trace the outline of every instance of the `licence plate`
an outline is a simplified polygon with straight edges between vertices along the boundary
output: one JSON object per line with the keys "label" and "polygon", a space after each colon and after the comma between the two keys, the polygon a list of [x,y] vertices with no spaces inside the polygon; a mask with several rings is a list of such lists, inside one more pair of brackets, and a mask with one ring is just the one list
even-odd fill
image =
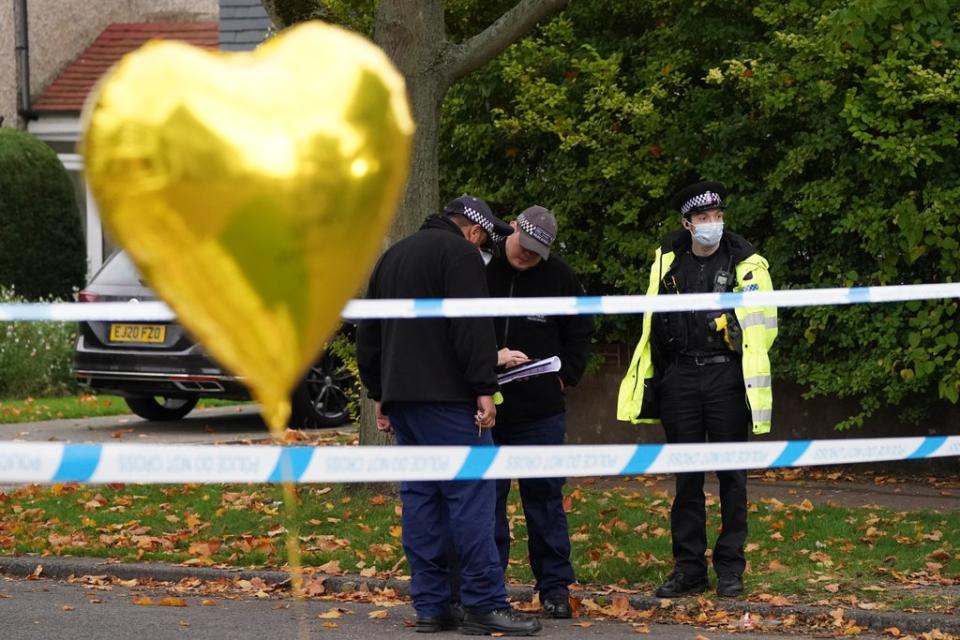
{"label": "licence plate", "polygon": [[165,332],[166,326],[162,325],[126,324],[111,324],[110,328],[109,339],[112,342],[143,343],[163,343],[165,339]]}

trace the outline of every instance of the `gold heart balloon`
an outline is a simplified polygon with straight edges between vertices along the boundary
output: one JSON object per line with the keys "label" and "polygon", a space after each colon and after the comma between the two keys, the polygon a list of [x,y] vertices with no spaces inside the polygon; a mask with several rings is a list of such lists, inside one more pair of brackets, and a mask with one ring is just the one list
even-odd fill
{"label": "gold heart balloon", "polygon": [[380,247],[407,175],[412,127],[403,80],[382,51],[361,36],[316,22],[303,24],[276,36],[251,53],[210,52],[177,42],[154,41],[125,57],[106,75],[84,113],[84,133],[81,145],[87,178],[109,233],[128,251],[151,286],[173,308],[179,320],[219,363],[245,380],[275,434],[285,429],[292,389],[329,337],[347,300],[357,292]]}

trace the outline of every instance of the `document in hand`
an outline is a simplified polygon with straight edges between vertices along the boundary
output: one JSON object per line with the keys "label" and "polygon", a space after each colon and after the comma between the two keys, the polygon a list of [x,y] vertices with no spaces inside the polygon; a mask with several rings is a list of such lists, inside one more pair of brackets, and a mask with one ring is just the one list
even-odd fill
{"label": "document in hand", "polygon": [[552,356],[552,357],[534,361],[529,363],[511,368],[498,375],[498,383],[502,385],[517,380],[544,374],[558,372],[561,367],[561,362],[558,356]]}

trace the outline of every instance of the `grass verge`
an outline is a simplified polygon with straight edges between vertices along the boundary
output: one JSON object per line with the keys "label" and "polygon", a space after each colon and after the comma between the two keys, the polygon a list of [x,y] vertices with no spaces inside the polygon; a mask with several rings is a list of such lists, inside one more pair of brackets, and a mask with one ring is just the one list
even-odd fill
{"label": "grass verge", "polygon": [[[76,555],[205,565],[281,568],[286,561],[282,487],[270,485],[87,486],[81,485],[26,486],[0,495],[0,554]],[[893,512],[872,508],[817,507],[806,500],[792,505],[766,499],[751,504],[747,583],[751,598],[781,604],[813,604],[885,610],[916,610],[959,613],[960,553],[954,533],[960,529],[960,513]],[[651,592],[671,569],[669,522],[670,498],[632,481],[606,490],[579,487],[569,492],[567,503],[575,565],[581,584]],[[375,492],[363,485],[299,486],[299,539],[303,563],[333,574],[346,573],[385,577],[407,572],[401,545],[400,508],[396,495]],[[514,489],[509,509],[515,539],[507,578],[524,582],[533,581],[526,557],[526,531]],[[720,522],[715,503],[708,509],[711,543]]]}

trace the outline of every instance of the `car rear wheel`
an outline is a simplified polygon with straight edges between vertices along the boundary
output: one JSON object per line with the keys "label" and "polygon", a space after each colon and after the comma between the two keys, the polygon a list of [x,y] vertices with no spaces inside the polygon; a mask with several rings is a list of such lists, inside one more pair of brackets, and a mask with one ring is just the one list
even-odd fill
{"label": "car rear wheel", "polygon": [[355,381],[349,370],[338,357],[327,351],[322,358],[311,367],[301,384],[295,390],[291,399],[291,414],[290,427],[295,428],[320,428],[339,426],[350,419],[348,391],[355,385]]}
{"label": "car rear wheel", "polygon": [[164,421],[178,420],[186,416],[197,404],[199,398],[172,398],[161,396],[139,396],[137,397],[126,397],[125,400],[130,409],[137,415],[147,420]]}

